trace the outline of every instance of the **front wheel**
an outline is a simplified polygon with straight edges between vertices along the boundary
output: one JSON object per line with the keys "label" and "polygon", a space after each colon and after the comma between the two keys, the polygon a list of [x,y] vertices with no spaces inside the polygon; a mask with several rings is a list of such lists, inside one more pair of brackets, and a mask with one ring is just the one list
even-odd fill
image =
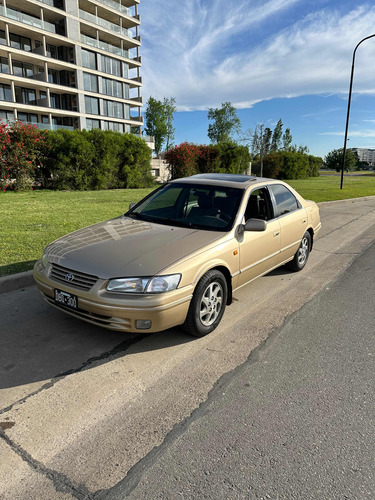
{"label": "front wheel", "polygon": [[226,306],[227,298],[227,283],[223,274],[219,271],[215,270],[211,270],[204,275],[198,283],[194,292],[186,319],[183,325],[184,330],[189,334],[198,337],[202,337],[210,333],[217,327],[221,320]]}
{"label": "front wheel", "polygon": [[290,270],[298,272],[304,268],[307,262],[310,253],[311,245],[311,237],[310,232],[306,231],[301,241],[299,248],[294,256],[293,260],[288,263],[287,266]]}

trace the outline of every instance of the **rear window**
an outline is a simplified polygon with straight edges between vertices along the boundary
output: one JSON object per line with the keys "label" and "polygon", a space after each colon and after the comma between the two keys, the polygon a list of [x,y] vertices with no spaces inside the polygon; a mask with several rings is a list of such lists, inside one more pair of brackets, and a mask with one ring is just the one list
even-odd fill
{"label": "rear window", "polygon": [[284,185],[270,185],[269,188],[273,194],[275,199],[276,205],[276,217],[292,212],[300,208],[299,204],[296,198]]}

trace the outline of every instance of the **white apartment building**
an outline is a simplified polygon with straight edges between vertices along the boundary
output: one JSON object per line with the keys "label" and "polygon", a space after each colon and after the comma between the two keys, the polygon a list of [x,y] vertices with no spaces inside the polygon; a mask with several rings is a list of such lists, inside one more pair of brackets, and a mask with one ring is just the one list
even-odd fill
{"label": "white apartment building", "polygon": [[370,166],[374,166],[375,164],[375,149],[357,148],[350,148],[353,153],[357,153],[360,161],[367,162]]}
{"label": "white apartment building", "polygon": [[142,98],[140,92],[142,81],[140,74],[141,60],[139,49],[141,42],[139,34],[140,16],[138,12],[138,0],[0,0],[0,119],[11,121],[16,120],[37,124],[42,128],[92,129],[96,128],[141,134],[143,119],[141,115]]}

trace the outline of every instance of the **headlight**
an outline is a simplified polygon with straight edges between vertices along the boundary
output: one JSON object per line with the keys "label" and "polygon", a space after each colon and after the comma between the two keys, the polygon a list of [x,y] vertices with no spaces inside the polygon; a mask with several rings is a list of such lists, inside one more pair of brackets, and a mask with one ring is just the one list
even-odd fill
{"label": "headlight", "polygon": [[47,257],[45,253],[44,253],[41,260],[44,267],[46,267],[48,263]]}
{"label": "headlight", "polygon": [[149,277],[122,278],[110,280],[107,286],[107,291],[129,293],[160,293],[176,289],[181,279],[181,274],[174,274],[176,275],[162,276],[157,276],[153,278]]}

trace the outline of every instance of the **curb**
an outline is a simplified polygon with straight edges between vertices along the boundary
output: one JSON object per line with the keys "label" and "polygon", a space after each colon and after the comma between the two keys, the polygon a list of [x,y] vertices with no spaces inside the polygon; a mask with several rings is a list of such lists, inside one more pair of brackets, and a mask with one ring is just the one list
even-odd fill
{"label": "curb", "polygon": [[350,203],[348,202],[354,203],[360,201],[369,201],[375,199],[375,195],[371,195],[373,196],[368,196],[356,198],[351,198],[340,200],[327,201],[323,202],[320,202],[316,203],[320,206],[321,205],[327,205],[339,203]]}
{"label": "curb", "polygon": [[34,284],[33,271],[28,271],[2,277],[0,277],[0,294],[1,294],[28,287]]}
{"label": "curb", "polygon": [[[9,292],[28,287],[34,285],[33,271],[27,271],[16,274],[10,275],[4,277],[0,277],[0,295]],[[354,203],[354,202],[370,200],[375,199],[375,196],[365,196],[367,197],[354,198],[341,200],[337,200],[324,202],[319,202],[318,205],[326,205],[345,202],[350,203],[348,202]]]}

